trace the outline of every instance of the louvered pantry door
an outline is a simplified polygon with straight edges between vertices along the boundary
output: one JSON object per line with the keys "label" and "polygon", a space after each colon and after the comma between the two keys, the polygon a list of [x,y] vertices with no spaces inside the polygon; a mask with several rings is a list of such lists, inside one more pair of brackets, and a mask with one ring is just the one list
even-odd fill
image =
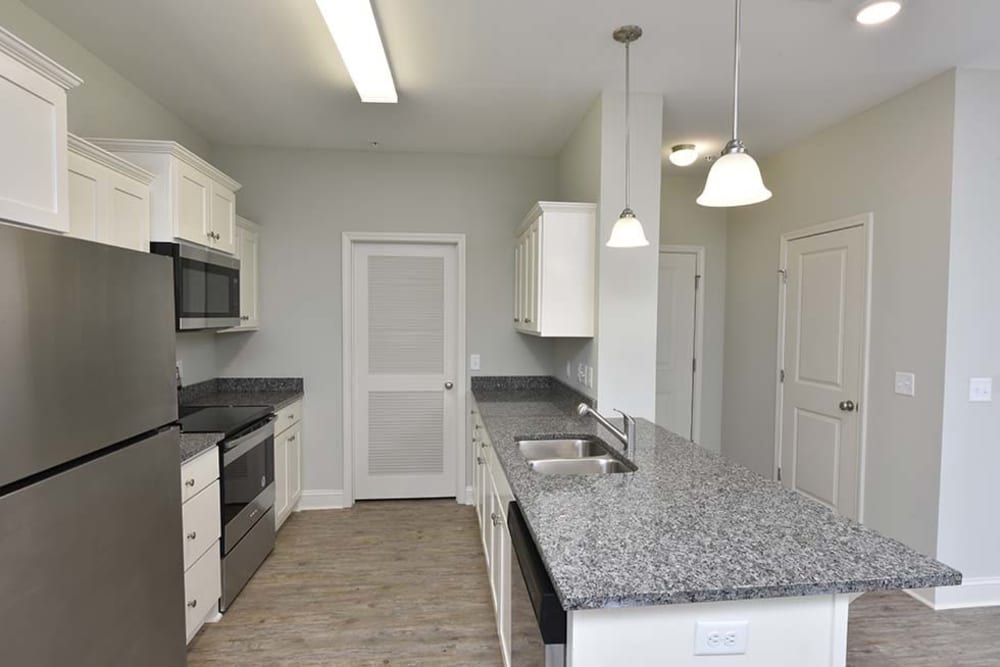
{"label": "louvered pantry door", "polygon": [[354,245],[354,354],[355,384],[353,426],[355,441],[354,466],[355,495],[356,499],[456,497],[456,483],[458,392],[454,387],[457,367],[458,296],[457,249],[453,245],[372,243]]}

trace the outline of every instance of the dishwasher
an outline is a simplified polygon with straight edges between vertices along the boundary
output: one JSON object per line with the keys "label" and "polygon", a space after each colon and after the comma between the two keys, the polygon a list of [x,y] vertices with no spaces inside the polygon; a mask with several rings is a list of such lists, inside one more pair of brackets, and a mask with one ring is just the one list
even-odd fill
{"label": "dishwasher", "polygon": [[511,638],[511,665],[518,667],[564,667],[567,619],[524,518],[516,502],[510,502],[508,513],[508,525],[514,559],[511,564],[511,598],[510,602]]}

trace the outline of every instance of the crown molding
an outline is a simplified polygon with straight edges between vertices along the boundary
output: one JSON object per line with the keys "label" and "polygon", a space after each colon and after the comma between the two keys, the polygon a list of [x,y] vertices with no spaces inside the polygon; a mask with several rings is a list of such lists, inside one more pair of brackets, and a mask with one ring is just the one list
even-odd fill
{"label": "crown molding", "polygon": [[47,56],[28,44],[0,25],[0,52],[5,54],[65,89],[70,90],[82,84],[83,80]]}
{"label": "crown molding", "polygon": [[242,188],[241,184],[175,141],[103,138],[88,138],[88,141],[108,151],[118,154],[139,153],[168,155],[181,161],[235,192]]}
{"label": "crown molding", "polygon": [[155,178],[154,174],[106,150],[75,135],[67,133],[69,151],[77,154],[90,160],[147,185],[151,184]]}

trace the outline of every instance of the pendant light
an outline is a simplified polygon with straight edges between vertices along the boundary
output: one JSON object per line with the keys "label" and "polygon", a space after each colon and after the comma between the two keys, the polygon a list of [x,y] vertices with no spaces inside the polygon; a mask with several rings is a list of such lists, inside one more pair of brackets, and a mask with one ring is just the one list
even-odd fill
{"label": "pendant light", "polygon": [[639,26],[627,25],[614,30],[613,37],[616,41],[625,45],[625,206],[613,227],[606,245],[610,247],[621,248],[644,247],[649,245],[641,223],[630,207],[630,44],[642,36],[642,30]]}
{"label": "pendant light", "polygon": [[739,83],[741,16],[741,0],[735,0],[734,89],[733,138],[727,143],[720,156],[713,164],[709,173],[704,190],[697,200],[698,204],[708,207],[734,207],[755,204],[771,198],[772,194],[764,185],[759,167],[754,159],[747,151],[739,136]]}

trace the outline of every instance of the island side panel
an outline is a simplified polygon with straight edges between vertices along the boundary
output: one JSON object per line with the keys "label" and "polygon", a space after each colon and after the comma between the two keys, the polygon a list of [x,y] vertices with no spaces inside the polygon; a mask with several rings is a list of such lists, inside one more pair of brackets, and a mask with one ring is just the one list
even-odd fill
{"label": "island side panel", "polygon": [[[633,667],[845,667],[848,614],[849,603],[856,598],[856,593],[817,596],[643,607],[612,608],[568,612],[567,667],[612,667],[624,665]],[[695,655],[695,632],[698,621],[745,621],[749,622],[746,654],[740,655]]]}

